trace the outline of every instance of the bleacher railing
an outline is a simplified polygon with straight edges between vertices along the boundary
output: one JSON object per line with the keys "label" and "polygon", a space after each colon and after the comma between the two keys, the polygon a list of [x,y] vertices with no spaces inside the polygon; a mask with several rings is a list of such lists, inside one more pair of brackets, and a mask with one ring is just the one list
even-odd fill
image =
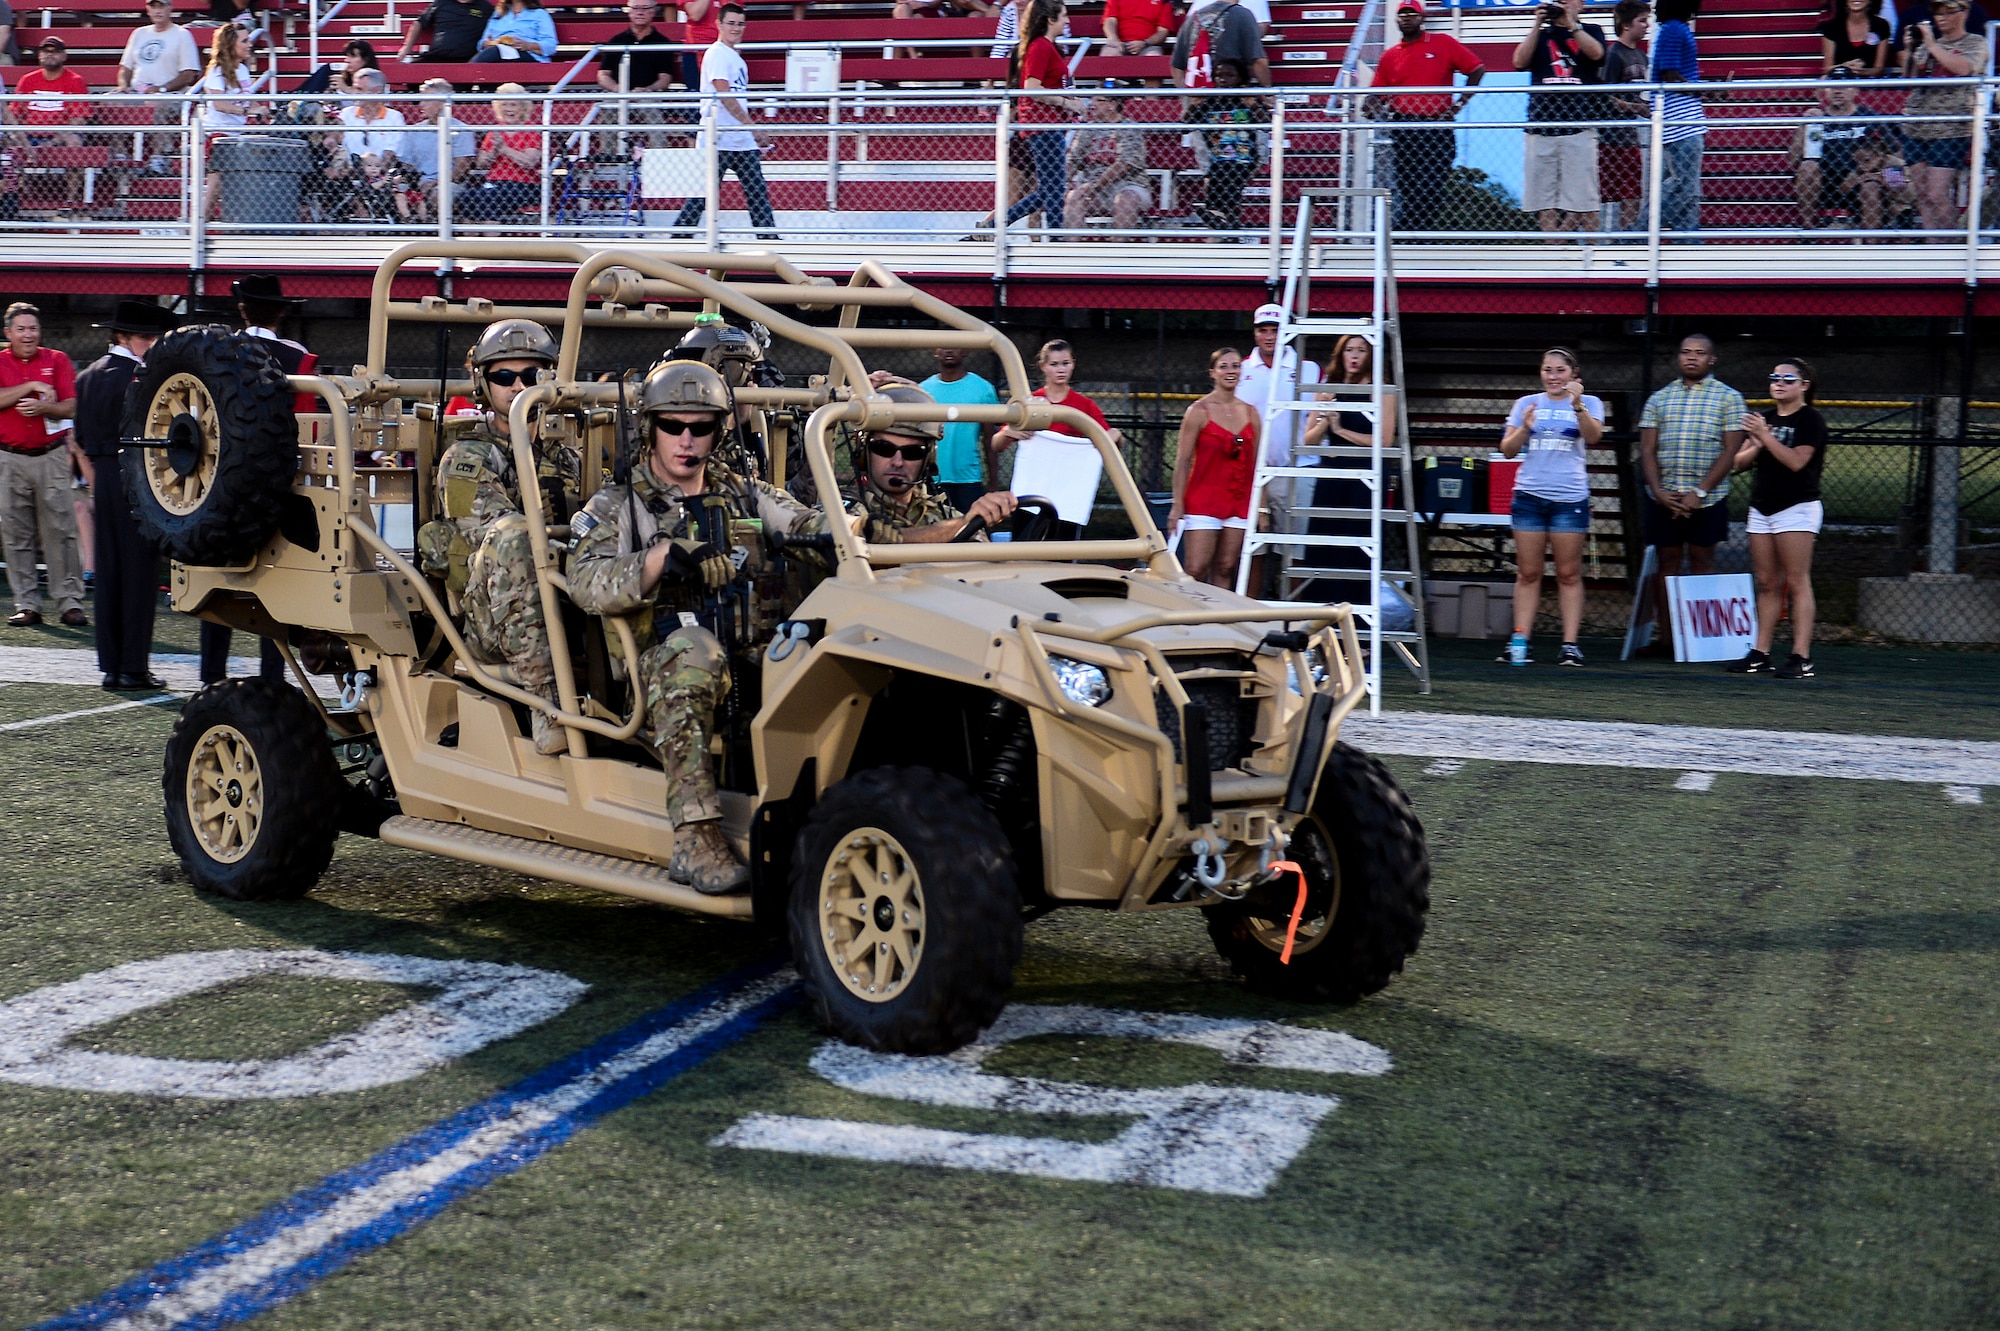
{"label": "bleacher railing", "polygon": [[[1530,119],[1523,88],[1455,89],[1466,105],[1453,121],[1413,121],[1397,112],[1422,90],[1339,87],[1327,92],[1126,87],[1034,95],[991,89],[881,89],[747,94],[536,92],[498,107],[485,96],[396,94],[366,100],[255,94],[246,107],[199,98],[92,95],[77,119],[39,125],[27,98],[0,97],[8,122],[0,162],[0,246],[62,256],[49,235],[125,237],[124,253],[206,268],[216,245],[296,263],[300,237],[342,241],[460,233],[696,241],[715,247],[796,244],[851,256],[899,248],[1001,279],[1022,270],[1173,275],[1212,271],[1276,281],[1281,207],[1305,190],[1372,182],[1393,190],[1396,240],[1422,266],[1488,266],[1522,274],[1606,264],[1626,279],[1721,262],[1744,246],[1844,245],[1841,269],[1979,277],[1980,241],[1995,231],[1993,79],[1537,88],[1565,119]],[[1663,189],[1674,128],[1660,93],[1701,95],[1707,118],[1699,193],[1676,211]],[[1313,221],[1329,262],[1368,239],[1331,205]],[[1569,174],[1544,211],[1522,195],[1553,168]],[[1919,87],[1934,97],[1930,114],[1910,115],[1904,102]],[[1938,109],[1936,93],[1968,93],[1970,105]],[[1833,255],[1795,252],[1801,275]]]}

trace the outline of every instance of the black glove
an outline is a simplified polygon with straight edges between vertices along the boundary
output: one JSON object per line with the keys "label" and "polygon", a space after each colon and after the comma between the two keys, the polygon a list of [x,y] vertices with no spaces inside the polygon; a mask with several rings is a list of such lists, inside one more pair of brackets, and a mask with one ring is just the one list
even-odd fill
{"label": "black glove", "polygon": [[729,557],[709,543],[683,539],[673,540],[669,562],[678,576],[687,581],[699,581],[710,591],[720,590],[734,580],[736,570]]}

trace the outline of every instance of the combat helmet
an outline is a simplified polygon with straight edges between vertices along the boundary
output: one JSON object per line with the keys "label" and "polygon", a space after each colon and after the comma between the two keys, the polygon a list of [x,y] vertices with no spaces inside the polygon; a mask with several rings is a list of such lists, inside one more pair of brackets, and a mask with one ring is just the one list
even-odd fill
{"label": "combat helmet", "polygon": [[559,347],[545,326],[523,317],[496,321],[484,329],[470,353],[474,373],[483,391],[485,370],[493,363],[504,360],[533,359],[552,366],[558,359]]}
{"label": "combat helmet", "polygon": [[759,365],[763,358],[763,349],[751,333],[728,324],[719,314],[705,313],[697,316],[696,324],[669,353],[667,361],[698,361],[717,371],[733,389],[757,383]]}
{"label": "combat helmet", "polygon": [[[892,434],[923,439],[935,445],[941,442],[944,436],[943,423],[935,420],[925,421],[899,421],[887,427],[875,430],[875,434]],[[881,395],[900,405],[937,406],[935,399],[920,389],[909,385],[893,384],[881,389]]]}
{"label": "combat helmet", "polygon": [[658,413],[675,411],[729,415],[734,411],[733,395],[728,384],[718,372],[701,362],[689,360],[669,360],[655,367],[647,376],[641,388],[637,410],[646,423],[649,438],[652,418]]}

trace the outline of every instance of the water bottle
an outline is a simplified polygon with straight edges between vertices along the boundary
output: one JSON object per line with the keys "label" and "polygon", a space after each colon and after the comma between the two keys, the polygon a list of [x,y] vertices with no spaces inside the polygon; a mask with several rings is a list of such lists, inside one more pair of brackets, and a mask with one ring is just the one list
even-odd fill
{"label": "water bottle", "polygon": [[1511,637],[1508,647],[1508,661],[1511,666],[1526,666],[1528,657],[1528,640],[1525,634],[1515,633]]}

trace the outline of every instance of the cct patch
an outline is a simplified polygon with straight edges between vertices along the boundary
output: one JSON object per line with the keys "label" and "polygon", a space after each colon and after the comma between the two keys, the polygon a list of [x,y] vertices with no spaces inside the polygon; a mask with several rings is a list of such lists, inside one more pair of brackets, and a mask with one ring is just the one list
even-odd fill
{"label": "cct patch", "polygon": [[[398,1083],[552,1018],[577,1001],[589,986],[560,973],[512,965],[382,954],[233,949],[179,954],[123,965],[0,1003],[0,1081],[67,1090],[224,1100],[286,1098],[338,1094]],[[70,1049],[66,1044],[85,1030],[234,981],[271,975],[437,987],[444,992],[398,1010],[364,1027],[287,1058],[234,1062],[161,1058]]]}
{"label": "cct patch", "polygon": [[979,1041],[947,1056],[921,1057],[876,1053],[833,1042],[823,1044],[810,1062],[814,1071],[833,1084],[859,1093],[917,1103],[1033,1114],[1133,1117],[1138,1121],[1104,1143],[761,1114],[748,1115],[713,1141],[713,1145],[861,1160],[947,1167],[1106,1183],[1128,1183],[1243,1197],[1260,1197],[1310,1141],[1318,1123],[1339,1105],[1337,1097],[1201,1085],[1132,1090],[984,1073],[982,1062],[1010,1041],[1051,1034],[1147,1039],[1211,1048],[1236,1064],[1332,1074],[1381,1076],[1393,1066],[1386,1051],[1345,1034],[1252,1021],[1064,1006],[1011,1005]]}

